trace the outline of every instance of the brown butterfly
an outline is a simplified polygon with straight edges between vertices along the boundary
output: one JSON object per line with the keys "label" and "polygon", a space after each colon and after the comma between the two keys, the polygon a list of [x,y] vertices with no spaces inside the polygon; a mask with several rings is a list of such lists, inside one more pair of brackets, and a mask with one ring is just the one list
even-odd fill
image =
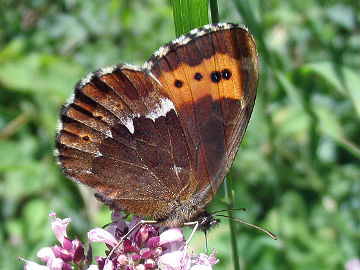
{"label": "brown butterfly", "polygon": [[207,213],[205,207],[213,198],[232,164],[248,124],[254,105],[258,79],[258,56],[253,38],[246,28],[231,23],[220,23],[205,26],[194,30],[161,47],[143,66],[120,65],[102,69],[92,73],[76,85],[74,94],[61,109],[60,122],[56,139],[57,157],[62,170],[69,177],[94,189],[98,198],[112,209],[151,218],[160,225],[167,227],[176,227],[195,222],[203,229],[207,229],[215,220]]}

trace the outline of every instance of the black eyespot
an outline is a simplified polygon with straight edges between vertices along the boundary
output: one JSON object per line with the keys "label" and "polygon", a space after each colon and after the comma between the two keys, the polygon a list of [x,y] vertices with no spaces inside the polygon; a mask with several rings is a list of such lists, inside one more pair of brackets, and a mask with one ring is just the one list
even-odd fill
{"label": "black eyespot", "polygon": [[85,141],[89,141],[89,137],[88,136],[84,136],[81,138]]}
{"label": "black eyespot", "polygon": [[222,78],[227,79],[225,80],[229,80],[231,76],[232,75],[230,70],[226,69],[225,68],[222,72]]}
{"label": "black eyespot", "polygon": [[198,81],[200,81],[202,78],[203,77],[201,73],[197,72],[194,76],[194,78]]}
{"label": "black eyespot", "polygon": [[95,117],[96,119],[101,120],[102,120],[102,116],[100,115],[99,115]]}
{"label": "black eyespot", "polygon": [[211,79],[214,83],[218,83],[221,79],[221,75],[220,72],[216,71],[213,71],[211,74]]}
{"label": "black eyespot", "polygon": [[178,88],[182,87],[183,83],[183,82],[177,79],[177,81],[176,79],[174,85]]}

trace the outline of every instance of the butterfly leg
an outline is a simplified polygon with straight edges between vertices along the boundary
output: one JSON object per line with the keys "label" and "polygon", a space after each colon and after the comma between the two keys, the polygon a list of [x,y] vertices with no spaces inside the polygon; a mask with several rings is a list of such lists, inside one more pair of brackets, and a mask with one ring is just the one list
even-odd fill
{"label": "butterfly leg", "polygon": [[207,231],[206,230],[204,231],[205,237],[205,243],[206,253],[208,256],[208,246],[207,235]]}
{"label": "butterfly leg", "polygon": [[199,225],[199,222],[197,221],[193,221],[195,222],[190,222],[184,223],[184,226],[194,226],[194,228],[187,241],[186,242],[186,246],[188,246],[188,244],[189,244],[197,229]]}
{"label": "butterfly leg", "polygon": [[[193,221],[195,222],[188,222],[183,225],[188,226],[194,226],[194,228],[191,234],[186,242],[186,246],[185,248],[187,247],[196,231],[198,229],[199,223],[198,221]],[[208,247],[207,236],[207,232],[206,230],[204,231],[205,235],[205,242],[206,254],[208,254]]]}
{"label": "butterfly leg", "polygon": [[110,252],[107,257],[107,259],[111,258],[111,257],[113,254],[119,247],[129,235],[142,225],[145,224],[154,224],[158,223],[157,221],[153,220],[142,220],[137,223],[121,238],[119,242]]}

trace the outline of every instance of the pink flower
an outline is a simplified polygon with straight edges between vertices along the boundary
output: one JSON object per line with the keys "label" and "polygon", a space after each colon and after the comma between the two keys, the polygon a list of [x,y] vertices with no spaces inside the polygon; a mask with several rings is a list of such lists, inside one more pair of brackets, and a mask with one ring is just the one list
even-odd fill
{"label": "pink flower", "polygon": [[[83,269],[88,266],[91,261],[91,248],[89,244],[87,251],[88,256],[85,258],[83,243],[77,239],[72,240],[67,237],[67,227],[70,222],[70,218],[62,219],[56,218],[56,213],[52,213],[48,216],[51,218],[51,226],[54,233],[57,239],[61,245],[57,245],[50,247],[44,247],[38,251],[37,256],[44,262],[46,262],[46,266],[38,264],[34,262],[28,261],[20,257],[20,259],[26,262],[25,266],[24,268],[28,270],[69,270],[73,269],[73,265]],[[99,270],[92,266],[92,270]]]}
{"label": "pink flower", "polygon": [[48,216],[51,218],[53,218],[51,222],[51,226],[54,233],[58,241],[62,244],[63,244],[64,238],[67,237],[67,233],[66,232],[67,226],[71,221],[71,219],[70,218],[66,218],[62,220],[58,218],[56,218],[56,216],[54,212],[53,212]]}
{"label": "pink flower", "polygon": [[360,262],[359,258],[354,258],[352,259],[346,263],[345,268],[347,270],[360,270]]}
{"label": "pink flower", "polygon": [[90,265],[88,269],[86,270],[99,270],[98,266],[94,265]]}
{"label": "pink flower", "polygon": [[110,246],[116,246],[116,245],[118,242],[112,234],[104,229],[100,228],[96,228],[91,230],[88,232],[88,239],[89,239],[93,242],[103,242]]}
{"label": "pink flower", "polygon": [[24,269],[29,270],[48,270],[50,269],[46,266],[40,265],[34,262],[30,261],[28,261],[20,257],[19,256],[19,260],[25,261],[26,263],[24,267]]}
{"label": "pink flower", "polygon": [[164,269],[171,269],[175,270],[186,269],[190,269],[190,257],[186,251],[185,250],[183,251],[175,251],[166,253],[163,255],[159,257],[158,264]]}
{"label": "pink flower", "polygon": [[[129,269],[151,269],[155,268],[159,257],[166,252],[171,251],[171,247],[179,247],[184,244],[184,238],[180,229],[170,229],[159,235],[159,227],[147,224],[143,224],[134,230],[120,245],[111,258],[97,258],[101,269],[111,268],[111,265],[115,267],[130,267]],[[123,236],[127,234],[140,220],[138,217],[134,217],[130,222],[126,222],[125,219],[120,219],[118,215],[113,215],[113,222],[107,230],[99,228],[94,229],[89,232],[88,235],[89,240],[93,242],[104,242],[109,248],[111,250],[118,245]],[[182,242],[179,244],[175,244],[175,242]]]}
{"label": "pink flower", "polygon": [[97,228],[93,229],[88,232],[88,239],[92,242],[102,242],[108,247],[107,256],[96,256],[95,258],[97,265],[90,265],[92,256],[91,245],[88,243],[87,249],[87,256],[85,256],[83,243],[77,239],[71,240],[67,235],[67,227],[71,220],[69,218],[63,219],[56,218],[55,212],[49,215],[52,218],[51,223],[54,233],[60,244],[50,247],[44,247],[38,251],[37,256],[44,262],[46,262],[46,266],[20,258],[22,260],[26,262],[25,269],[30,270],[67,270],[76,269],[99,270],[116,270],[120,269],[133,270],[162,269],[180,270],[210,270],[218,261],[215,257],[215,251],[209,256],[202,253],[198,256],[193,253],[191,257],[187,251],[188,247],[185,241],[182,230],[178,228],[174,228],[164,229],[151,224],[138,225],[141,218],[134,216],[130,222],[126,221],[120,213],[113,212],[112,216],[112,222],[107,229]]}
{"label": "pink flower", "polygon": [[37,254],[37,255],[41,260],[45,262],[51,259],[55,258],[55,254],[54,253],[50,247],[45,247],[41,249],[40,249]]}
{"label": "pink flower", "polygon": [[197,269],[195,267],[203,267],[198,269],[211,269],[218,261],[215,257],[215,252],[209,256],[202,254],[199,256],[194,256],[190,257],[188,253],[182,230],[178,228],[172,228],[164,230],[157,226],[149,224],[142,224],[131,233],[126,239],[122,239],[141,219],[135,216],[129,223],[118,214],[112,214],[113,222],[106,230],[98,228],[91,230],[88,234],[89,240],[93,242],[103,242],[109,247],[109,252],[119,245],[110,258],[104,257],[96,257],[100,270],[107,269],[132,269],[136,270],[147,269],[171,269],[175,270],[179,269]]}
{"label": "pink flower", "polygon": [[212,254],[209,256],[201,252],[199,256],[194,258],[191,263],[191,270],[211,270],[214,265],[219,262],[219,260],[215,258],[216,250],[214,250]]}

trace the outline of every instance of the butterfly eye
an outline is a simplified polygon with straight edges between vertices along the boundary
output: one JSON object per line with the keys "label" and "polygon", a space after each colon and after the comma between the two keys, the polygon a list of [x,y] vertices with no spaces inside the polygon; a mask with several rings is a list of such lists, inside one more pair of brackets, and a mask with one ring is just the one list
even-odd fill
{"label": "butterfly eye", "polygon": [[211,74],[211,79],[214,83],[218,83],[221,79],[221,75],[220,72],[216,71],[213,71]]}
{"label": "butterfly eye", "polygon": [[183,82],[177,79],[176,81],[175,79],[174,85],[178,88],[182,87],[183,83]]}

